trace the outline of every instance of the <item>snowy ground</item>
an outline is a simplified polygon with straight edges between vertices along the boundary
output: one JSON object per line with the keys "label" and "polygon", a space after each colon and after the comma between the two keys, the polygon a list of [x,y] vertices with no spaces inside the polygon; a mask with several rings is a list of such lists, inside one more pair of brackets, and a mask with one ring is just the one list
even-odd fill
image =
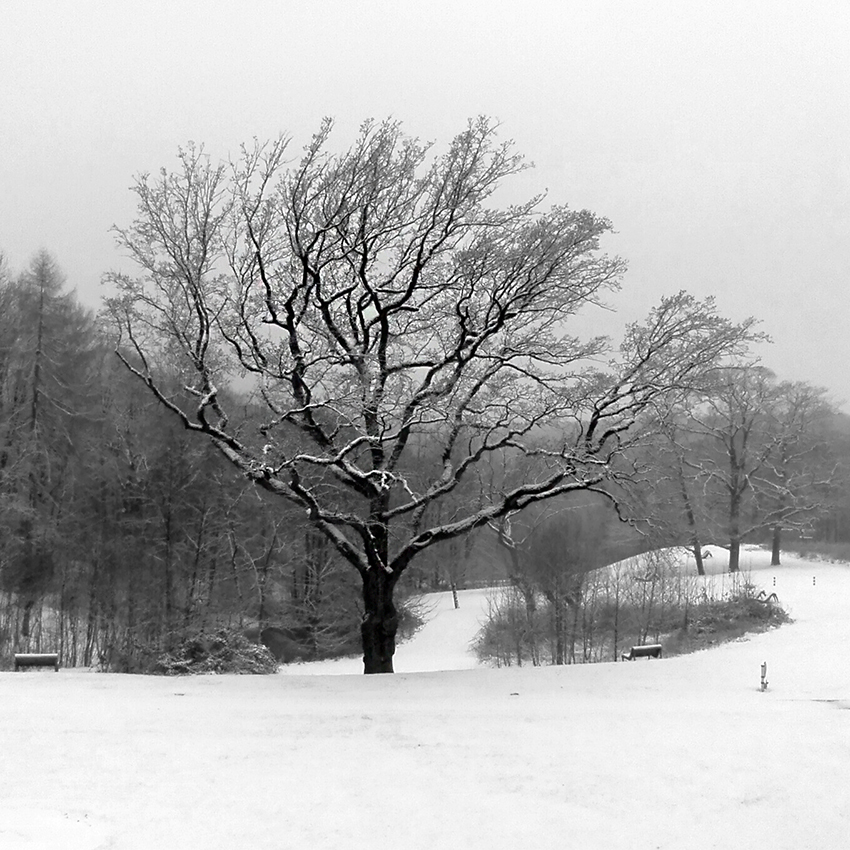
{"label": "snowy ground", "polygon": [[[300,665],[279,676],[162,678],[94,674],[82,671],[0,673],[0,849],[91,850],[98,848],[161,850],[378,848],[476,850],[575,848],[691,850],[748,848],[841,850],[850,844],[850,567],[789,560],[781,568],[768,568],[762,554],[748,553],[755,582],[778,594],[797,622],[778,630],[695,655],[652,661],[559,668],[478,670],[467,648],[481,615],[484,593],[466,592],[456,612],[447,597],[434,599],[432,619],[412,643],[399,647],[395,677],[352,676],[360,664]],[[759,691],[760,664],[769,664],[770,689]]]}

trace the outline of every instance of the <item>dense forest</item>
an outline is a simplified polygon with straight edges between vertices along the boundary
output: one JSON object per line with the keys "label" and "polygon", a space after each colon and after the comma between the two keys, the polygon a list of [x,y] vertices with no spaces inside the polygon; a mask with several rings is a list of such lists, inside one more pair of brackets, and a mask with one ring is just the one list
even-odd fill
{"label": "dense forest", "polygon": [[48,253],[39,253],[26,272],[16,275],[4,266],[0,292],[0,651],[7,662],[11,650],[58,648],[66,665],[95,665],[114,670],[144,669],[153,656],[195,630],[224,625],[258,629],[281,622],[300,643],[290,651],[317,656],[356,646],[357,610],[350,577],[330,554],[327,543],[304,523],[301,512],[289,510],[240,478],[205,444],[191,437],[131,377],[115,357],[103,322],[64,289],[61,271]]}

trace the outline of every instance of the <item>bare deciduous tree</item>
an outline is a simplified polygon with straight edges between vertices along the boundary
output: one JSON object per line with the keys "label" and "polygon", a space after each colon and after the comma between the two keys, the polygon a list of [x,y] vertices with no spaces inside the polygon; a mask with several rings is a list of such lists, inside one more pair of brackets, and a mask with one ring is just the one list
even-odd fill
{"label": "bare deciduous tree", "polygon": [[778,565],[782,528],[805,529],[825,509],[830,482],[834,477],[834,467],[822,436],[822,427],[832,411],[823,391],[803,382],[777,382],[772,372],[756,364],[746,363],[720,372],[714,388],[705,401],[695,406],[681,430],[691,444],[678,440],[679,461],[695,475],[695,486],[702,487],[706,502],[715,506],[719,529],[728,541],[730,572],[738,571],[741,544],[745,539],[771,532],[773,543],[773,562]]}
{"label": "bare deciduous tree", "polygon": [[801,381],[778,383],[771,415],[771,429],[774,448],[762,473],[755,482],[756,501],[765,526],[771,533],[772,565],[780,565],[783,530],[806,531],[811,529],[815,520],[826,513],[836,487],[837,463],[827,438],[827,424],[836,412],[827,398],[826,390]]}
{"label": "bare deciduous tree", "polygon": [[[611,229],[608,220],[560,205],[543,212],[540,198],[502,210],[490,203],[499,183],[526,167],[509,143],[498,143],[494,126],[484,118],[470,122],[441,155],[403,133],[397,122],[366,123],[352,147],[339,155],[329,152],[330,122],[325,123],[295,164],[286,163],[287,141],[249,147],[232,167],[212,164],[200,148],[182,150],[178,172],[137,179],[138,218],[116,236],[141,270],[141,276],[108,275],[117,290],[110,307],[121,336],[116,350],[126,365],[188,429],[205,435],[255,484],[298,505],[362,578],[364,614],[361,629],[366,673],[392,672],[397,624],[393,588],[416,555],[439,541],[451,540],[536,501],[605,482],[642,411],[686,390],[751,337],[752,320],[736,325],[716,315],[713,303],[681,294],[665,299],[644,325],[632,325],[610,369],[588,368],[607,351],[604,339],[580,340],[566,332],[569,318],[619,285],[624,263],[600,253],[600,240]],[[535,475],[453,512],[451,520],[428,524],[429,508],[456,493],[478,466],[506,450],[538,457]],[[237,372],[249,375],[268,417],[259,429],[248,430],[225,405],[219,390]],[[431,476],[407,475],[409,449],[421,439],[433,445],[440,460]],[[190,410],[160,380],[160,364],[182,364],[187,387],[197,401]]]}

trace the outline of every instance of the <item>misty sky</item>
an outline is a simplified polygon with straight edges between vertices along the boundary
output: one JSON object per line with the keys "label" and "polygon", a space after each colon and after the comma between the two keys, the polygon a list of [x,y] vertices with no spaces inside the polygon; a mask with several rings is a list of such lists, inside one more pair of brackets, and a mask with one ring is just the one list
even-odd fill
{"label": "misty sky", "polygon": [[207,2],[32,2],[0,0],[0,249],[17,270],[42,246],[51,251],[84,302],[96,306],[103,272],[128,267],[114,246],[109,227],[131,222],[135,203],[128,189],[136,173],[175,166],[177,146],[194,139],[217,159],[235,155],[241,142],[290,134],[297,151],[326,115],[337,118],[336,140],[344,146],[365,118],[398,117],[410,134],[445,143],[475,114],[493,115],[535,167],[505,188],[512,201],[546,189],[552,202],[590,209],[611,219],[617,232],[605,247],[630,261],[622,292],[609,299],[617,315],[596,314],[588,330],[617,335],[624,322],[642,318],[659,297],[685,288],[699,296],[716,295],[721,312],[736,320],[754,314],[775,342],[759,352],[780,377],[825,385],[839,403],[850,401],[850,334],[846,331],[850,267],[850,0],[823,2],[691,0],[515,0],[418,0],[346,0]]}

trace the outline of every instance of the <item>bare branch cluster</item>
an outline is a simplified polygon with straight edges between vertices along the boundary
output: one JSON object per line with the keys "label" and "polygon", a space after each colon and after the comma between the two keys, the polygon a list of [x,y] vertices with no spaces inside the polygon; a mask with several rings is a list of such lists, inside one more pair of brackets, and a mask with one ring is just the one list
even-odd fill
{"label": "bare branch cluster", "polygon": [[[644,325],[631,326],[618,358],[600,370],[608,346],[601,337],[582,341],[568,332],[569,318],[620,285],[625,263],[599,250],[610,223],[588,211],[556,206],[544,211],[541,196],[500,210],[492,202],[499,184],[527,167],[510,142],[499,142],[492,121],[476,118],[441,152],[404,134],[397,121],[366,122],[349,150],[334,152],[329,120],[293,160],[287,138],[243,148],[239,161],[218,166],[192,144],[180,152],[178,171],[137,179],[138,218],[115,235],[141,270],[141,277],[109,276],[117,291],[110,304],[123,363],[191,430],[207,434],[227,458],[255,483],[304,507],[312,521],[362,574],[377,570],[397,577],[416,554],[439,540],[452,539],[534,502],[603,482],[642,413],[700,385],[720,362],[755,338],[752,320],[736,325],[717,315],[714,304],[681,293],[663,301]],[[533,475],[451,514],[452,520],[429,526],[430,505],[458,498],[477,469],[504,453],[534,457]],[[222,388],[240,376],[247,380],[264,415],[258,427],[243,427],[222,402]],[[162,375],[179,369],[194,406],[167,391]],[[428,470],[410,466],[421,445],[431,446]]]}

